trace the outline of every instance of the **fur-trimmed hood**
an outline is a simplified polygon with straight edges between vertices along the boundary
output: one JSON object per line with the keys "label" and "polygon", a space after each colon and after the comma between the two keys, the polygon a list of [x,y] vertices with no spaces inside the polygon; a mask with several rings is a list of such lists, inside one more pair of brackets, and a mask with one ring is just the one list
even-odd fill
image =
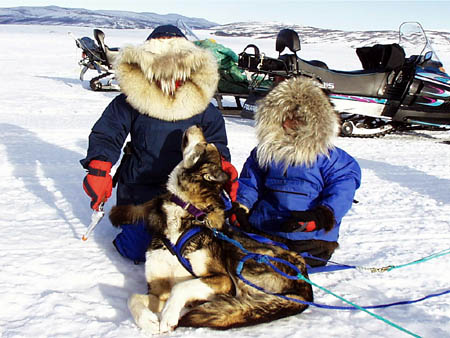
{"label": "fur-trimmed hood", "polygon": [[273,161],[286,167],[293,165],[304,165],[311,166],[316,160],[319,154],[327,156],[339,131],[339,119],[326,93],[311,80],[301,77],[297,77],[283,81],[279,84],[262,99],[258,103],[257,111],[255,115],[256,125],[256,132],[258,141],[257,152],[258,163],[262,167],[268,167]]}
{"label": "fur-trimmed hood", "polygon": [[116,76],[122,92],[127,96],[127,102],[141,113],[159,119],[169,121],[175,121],[189,118],[204,111],[216,91],[219,78],[217,62],[212,53],[195,45],[184,38],[177,37],[168,39],[151,39],[138,46],[127,46],[121,49],[114,65]]}

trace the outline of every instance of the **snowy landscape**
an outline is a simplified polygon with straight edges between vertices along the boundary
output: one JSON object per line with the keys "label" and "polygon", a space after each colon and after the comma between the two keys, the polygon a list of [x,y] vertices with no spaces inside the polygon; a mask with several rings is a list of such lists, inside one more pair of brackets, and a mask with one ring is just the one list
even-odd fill
{"label": "snowy landscape", "polygon": [[[81,187],[85,173],[78,161],[85,156],[90,129],[116,93],[92,92],[79,79],[79,61],[81,52],[68,32],[78,37],[92,36],[92,27],[25,25],[0,25],[1,64],[0,119],[0,185],[3,198],[0,202],[0,265],[0,336],[5,338],[28,337],[144,337],[134,323],[126,305],[129,294],[146,292],[143,265],[135,265],[121,257],[111,244],[118,231],[104,218],[87,241],[81,240],[91,219],[90,201]],[[392,134],[377,139],[337,138],[337,145],[356,157],[362,168],[362,184],[355,197],[357,201],[342,222],[339,248],[332,261],[365,267],[400,266],[450,249],[450,131],[418,131]],[[369,311],[387,320],[381,320],[362,311],[334,310],[311,307],[302,314],[257,326],[225,331],[180,328],[167,336],[172,337],[351,337],[450,337],[450,297],[449,293],[416,303]],[[378,305],[416,299],[450,290],[450,260],[448,254],[434,259],[385,272],[375,273],[354,269],[310,275],[312,282],[360,306]],[[333,69],[351,70],[361,68],[354,48],[363,43],[362,32],[352,32],[338,40],[312,39],[302,45],[301,58],[323,60]],[[252,120],[235,117],[225,117],[233,165],[240,169],[256,142]],[[274,38],[234,37],[210,35],[216,30],[194,30],[200,38],[210,37],[239,53],[249,43],[255,43],[266,53],[276,55]],[[149,35],[150,29],[104,30],[107,44],[112,47],[141,43]],[[433,45],[445,67],[450,71],[450,40],[444,35]],[[318,288],[314,288],[316,303],[340,306],[348,305]],[[112,198],[106,204],[106,212],[114,205],[116,199]]]}

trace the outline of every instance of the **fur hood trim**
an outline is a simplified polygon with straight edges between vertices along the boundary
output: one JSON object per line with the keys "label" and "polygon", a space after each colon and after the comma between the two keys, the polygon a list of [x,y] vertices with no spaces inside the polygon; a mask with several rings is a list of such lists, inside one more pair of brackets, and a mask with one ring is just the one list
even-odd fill
{"label": "fur hood trim", "polygon": [[[329,150],[333,148],[334,139],[338,135],[340,124],[338,116],[326,93],[314,81],[301,77],[296,77],[284,81],[279,84],[262,99],[258,103],[257,111],[255,115],[258,144],[257,149],[257,157],[259,165],[264,168],[268,166],[273,162],[283,165],[285,169],[290,166],[306,165],[311,166],[315,163],[319,155],[329,156]],[[291,124],[292,128],[287,129],[282,126],[288,120],[294,120],[297,124]]]}
{"label": "fur hood trim", "polygon": [[[204,111],[208,105],[216,90],[219,78],[217,62],[214,56],[208,50],[198,47],[191,42],[183,38],[173,38],[169,39],[151,39],[138,46],[127,46],[122,48],[114,66],[116,71],[116,76],[122,92],[127,96],[127,101],[130,105],[141,113],[161,120],[172,121],[187,119]],[[177,89],[176,82],[183,83]]]}

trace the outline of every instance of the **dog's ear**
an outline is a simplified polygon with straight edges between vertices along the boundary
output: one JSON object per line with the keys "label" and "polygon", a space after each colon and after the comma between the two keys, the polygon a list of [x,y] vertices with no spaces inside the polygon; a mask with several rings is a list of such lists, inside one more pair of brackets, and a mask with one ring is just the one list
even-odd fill
{"label": "dog's ear", "polygon": [[192,168],[197,162],[206,150],[207,144],[206,142],[201,142],[196,144],[192,147],[188,146],[185,150],[183,156],[183,167],[187,169]]}
{"label": "dog's ear", "polygon": [[214,170],[216,171],[211,171],[203,175],[203,179],[206,181],[213,182],[224,183],[228,181],[229,179],[229,175],[225,172],[222,170]]}

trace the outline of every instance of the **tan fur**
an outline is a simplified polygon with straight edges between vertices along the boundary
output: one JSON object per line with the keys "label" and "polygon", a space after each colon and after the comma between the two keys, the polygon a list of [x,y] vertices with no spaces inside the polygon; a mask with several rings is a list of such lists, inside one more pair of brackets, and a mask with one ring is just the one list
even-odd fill
{"label": "tan fur", "polygon": [[[140,206],[117,206],[112,209],[110,215],[111,222],[116,225],[128,223],[138,219],[144,220],[154,236],[154,240],[146,255],[146,276],[149,288],[149,295],[132,295],[128,304],[136,323],[144,330],[152,334],[168,332],[179,326],[225,329],[256,324],[300,313],[306,309],[307,305],[285,299],[262,292],[244,283],[236,274],[236,269],[239,263],[246,254],[233,244],[215,237],[211,229],[213,228],[223,231],[226,235],[240,243],[250,252],[283,259],[295,265],[303,275],[307,276],[305,262],[299,254],[255,241],[238,232],[234,232],[224,226],[224,205],[220,195],[228,176],[222,169],[220,155],[216,147],[206,143],[200,128],[194,126],[188,129],[183,138],[183,160],[171,173],[167,186],[169,193],[158,197]],[[291,280],[277,273],[269,266],[251,259],[243,265],[242,276],[271,293],[278,293],[304,301],[312,301],[313,297],[311,285],[299,279]],[[206,229],[186,245],[184,257],[188,259],[196,276],[191,275],[169,251],[159,242],[162,235],[174,244],[184,231],[194,226],[200,226]],[[171,192],[207,213],[206,221],[198,220],[181,207],[169,200]],[[286,265],[278,262],[271,262],[284,273],[295,276],[298,272]]]}
{"label": "tan fur", "polygon": [[[143,114],[167,121],[175,121],[189,118],[202,112],[208,105],[216,90],[219,78],[217,62],[213,55],[207,50],[198,47],[191,42],[183,38],[173,38],[169,39],[152,39],[139,46],[128,46],[121,48],[120,53],[115,62],[116,76],[122,92],[127,95],[127,101],[136,109]],[[183,85],[176,90],[174,82],[178,80],[184,81]]]}
{"label": "tan fur", "polygon": [[[325,93],[311,80],[301,77],[296,77],[280,83],[259,102],[255,117],[258,142],[257,155],[259,164],[263,167],[267,167],[272,162],[280,163],[286,168],[292,165],[312,165],[316,160],[318,155],[327,156],[339,131],[339,118]],[[285,119],[296,119],[300,123],[288,133],[282,126]]]}

